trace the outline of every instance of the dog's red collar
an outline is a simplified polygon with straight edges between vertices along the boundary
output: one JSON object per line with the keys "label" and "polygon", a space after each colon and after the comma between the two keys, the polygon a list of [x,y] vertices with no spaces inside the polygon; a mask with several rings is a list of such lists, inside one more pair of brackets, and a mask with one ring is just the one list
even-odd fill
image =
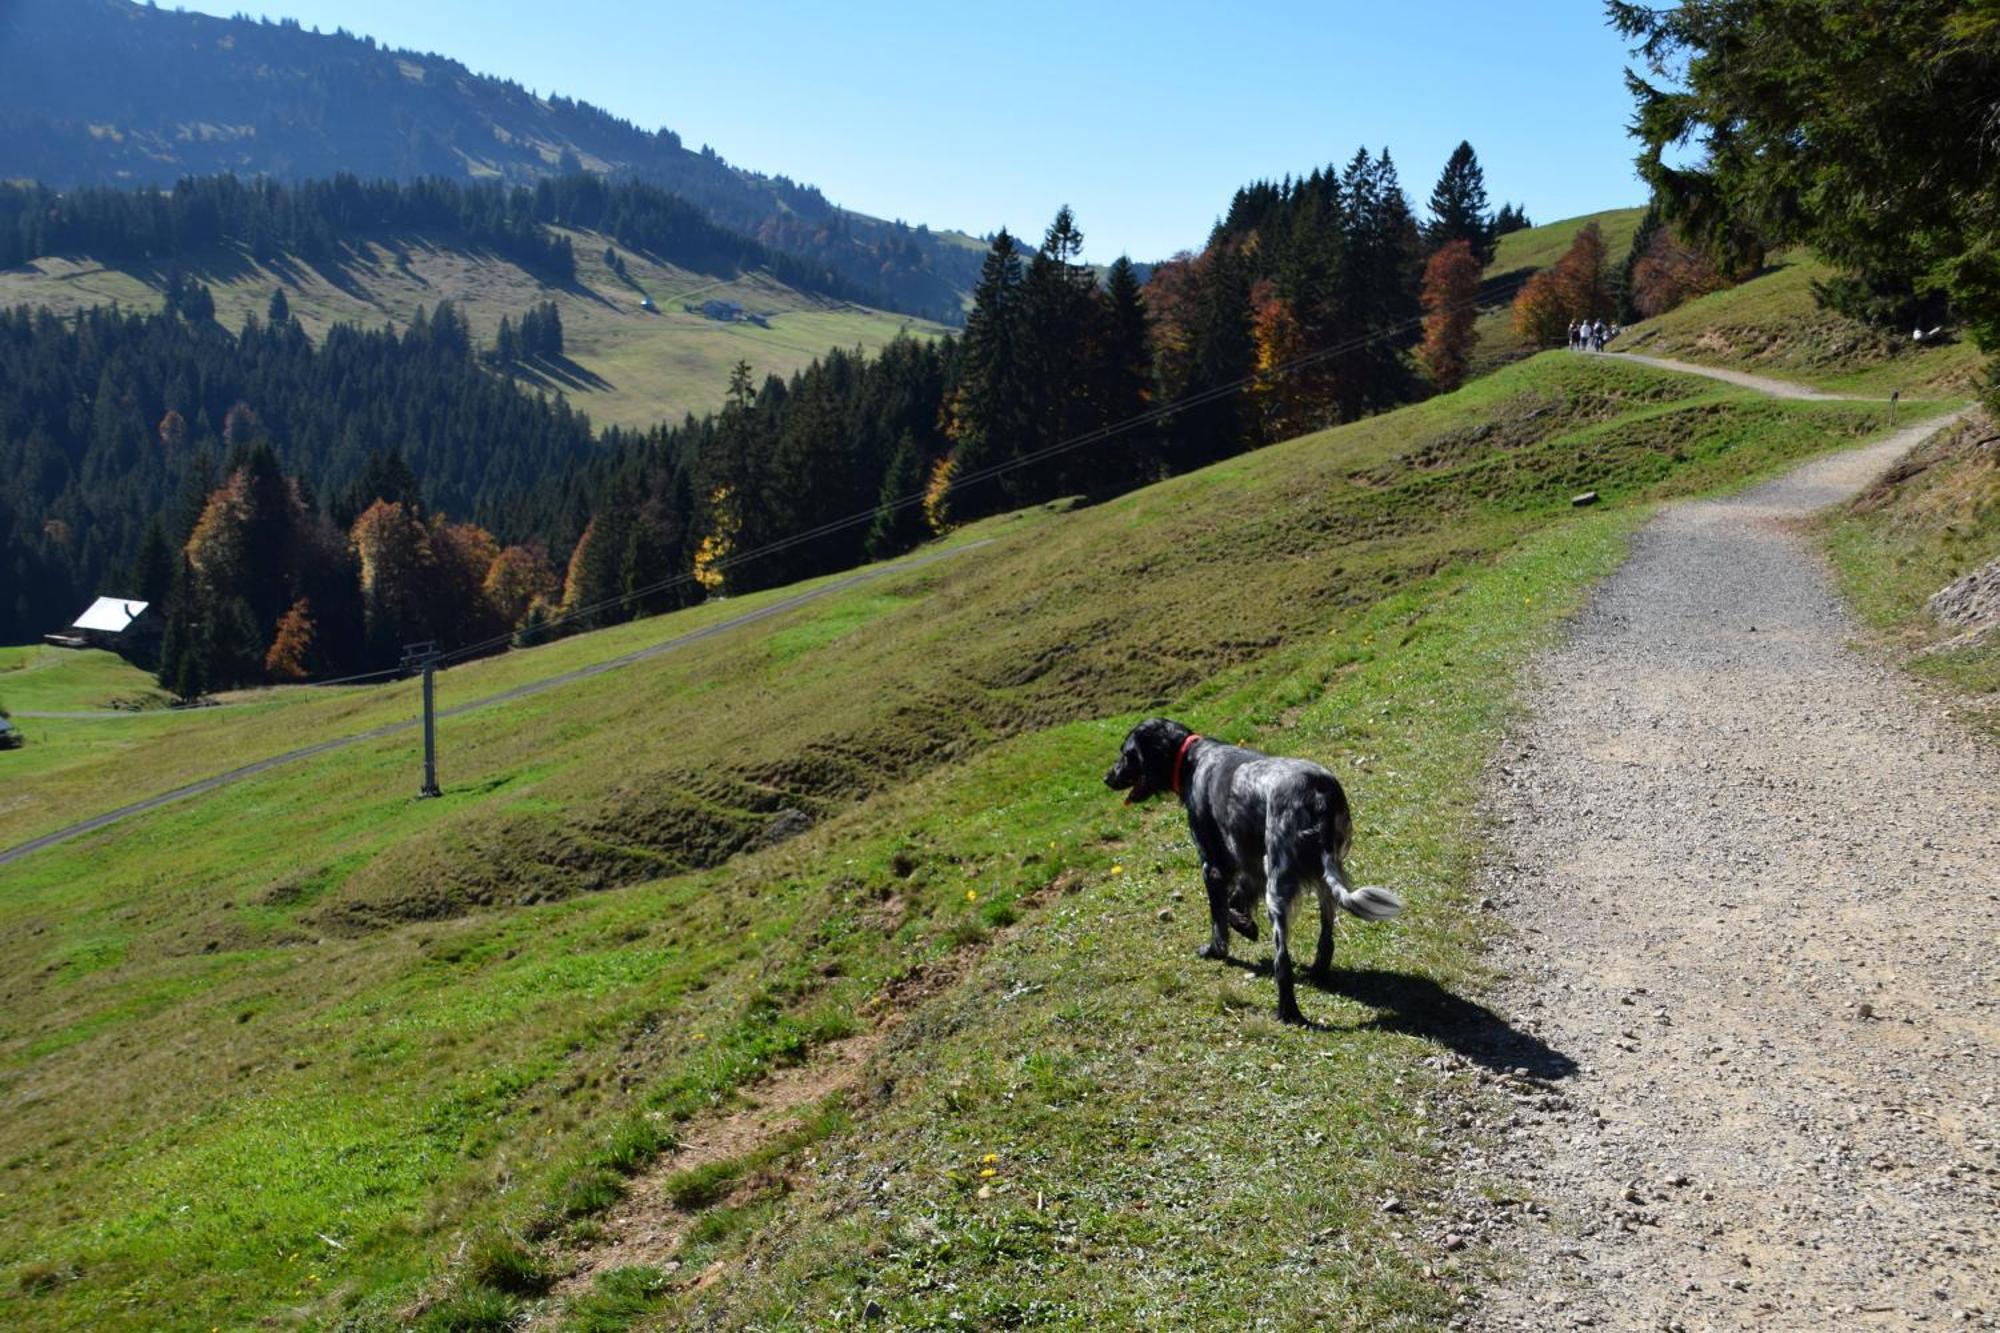
{"label": "dog's red collar", "polygon": [[1170,788],[1176,796],[1182,795],[1182,779],[1186,757],[1193,744],[1203,738],[1197,733],[1190,733],[1181,744],[1174,759]]}

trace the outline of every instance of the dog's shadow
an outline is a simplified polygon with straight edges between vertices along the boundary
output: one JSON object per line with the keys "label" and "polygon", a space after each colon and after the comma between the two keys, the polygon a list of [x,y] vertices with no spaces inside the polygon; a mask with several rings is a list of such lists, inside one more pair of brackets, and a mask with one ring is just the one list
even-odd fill
{"label": "dog's shadow", "polygon": [[[1412,1035],[1445,1046],[1484,1068],[1500,1071],[1524,1069],[1534,1078],[1548,1082],[1569,1077],[1579,1071],[1576,1061],[1532,1034],[1519,1029],[1487,1007],[1464,998],[1424,976],[1375,968],[1345,969],[1336,967],[1329,979],[1321,980],[1302,968],[1296,974],[1302,988],[1342,997],[1377,1010],[1373,1017],[1352,1023],[1308,1023],[1309,1028],[1322,1031],[1378,1030]],[[1271,963],[1230,958],[1231,964],[1266,977],[1271,974]]]}

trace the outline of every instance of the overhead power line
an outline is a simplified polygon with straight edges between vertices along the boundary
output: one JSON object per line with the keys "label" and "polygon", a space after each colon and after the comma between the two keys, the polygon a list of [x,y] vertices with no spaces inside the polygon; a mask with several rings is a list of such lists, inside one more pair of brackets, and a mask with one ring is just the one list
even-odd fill
{"label": "overhead power line", "polygon": [[[974,485],[1217,401],[1324,361],[1409,332],[1421,326],[1425,314],[1356,334],[1267,368],[1073,436],[1028,453],[953,477],[954,489]],[[711,567],[721,572],[874,521],[878,513],[899,511],[924,502],[926,492],[920,491],[717,560]],[[693,573],[683,573],[572,610],[535,628],[539,631],[551,630],[631,600],[679,588],[697,581]],[[1521,287],[1532,273],[1486,282],[1472,299],[1443,308],[1452,312],[1496,304]],[[438,659],[443,667],[511,641],[511,632],[454,650]]]}

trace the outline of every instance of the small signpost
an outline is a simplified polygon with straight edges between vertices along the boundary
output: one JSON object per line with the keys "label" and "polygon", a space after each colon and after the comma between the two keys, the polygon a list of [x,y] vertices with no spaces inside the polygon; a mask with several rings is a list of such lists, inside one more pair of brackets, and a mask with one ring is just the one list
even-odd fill
{"label": "small signpost", "polygon": [[436,780],[435,749],[434,673],[439,656],[434,640],[406,646],[402,665],[405,670],[420,670],[422,675],[423,733],[424,753],[423,776],[420,798],[437,797],[442,794]]}

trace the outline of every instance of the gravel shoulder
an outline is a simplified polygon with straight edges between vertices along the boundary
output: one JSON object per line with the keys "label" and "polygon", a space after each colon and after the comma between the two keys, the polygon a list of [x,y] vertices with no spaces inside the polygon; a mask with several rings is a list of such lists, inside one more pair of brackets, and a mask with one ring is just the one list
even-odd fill
{"label": "gravel shoulder", "polygon": [[1827,458],[1731,499],[1673,506],[1642,531],[1629,561],[1531,677],[1532,713],[1496,762],[1489,806],[1501,829],[1484,892],[1513,928],[1494,953],[1506,980],[1493,1007],[1578,1065],[1574,1074],[1514,1092],[1510,1120],[1461,1161],[1458,1231],[1487,1246],[1504,1277],[1462,1323],[1477,1328],[1762,1329],[2000,1327],[2000,783],[2000,757],[1903,678],[1849,646],[1856,631],[1794,520],[1856,492],[1937,425],[1934,421],[1874,446]]}

